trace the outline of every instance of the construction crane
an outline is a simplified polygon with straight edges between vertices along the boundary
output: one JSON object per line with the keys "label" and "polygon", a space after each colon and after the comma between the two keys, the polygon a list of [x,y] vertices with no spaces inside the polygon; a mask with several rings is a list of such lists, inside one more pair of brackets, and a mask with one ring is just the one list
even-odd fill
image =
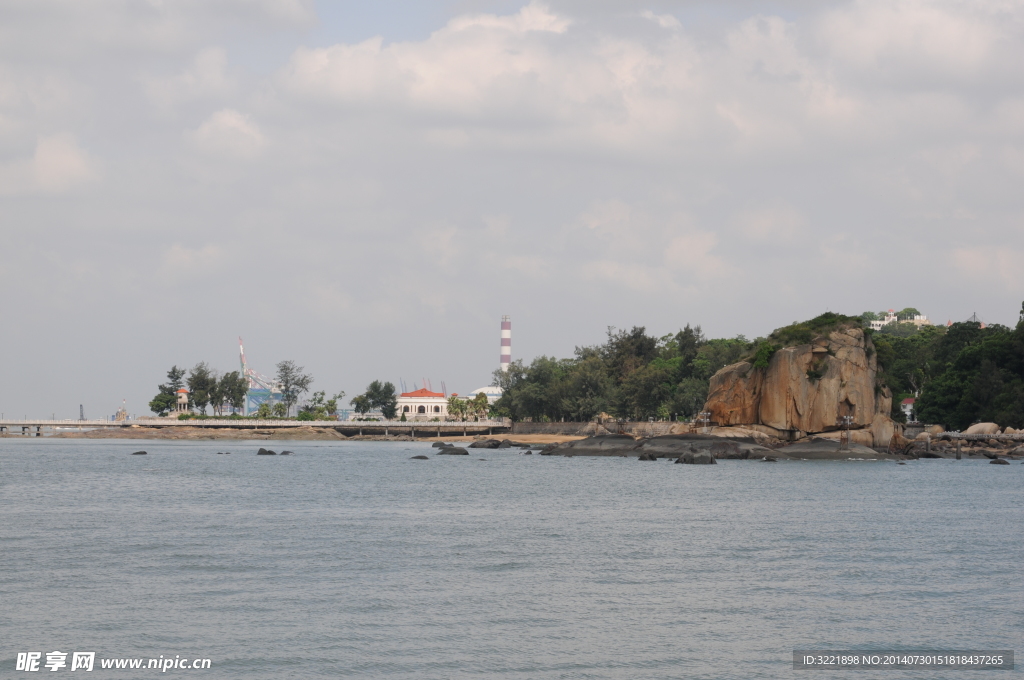
{"label": "construction crane", "polygon": [[280,383],[248,367],[241,336],[239,338],[240,358],[242,373],[247,382],[247,396],[243,415],[248,415],[258,410],[260,405],[266,403],[271,405],[281,401],[283,396]]}

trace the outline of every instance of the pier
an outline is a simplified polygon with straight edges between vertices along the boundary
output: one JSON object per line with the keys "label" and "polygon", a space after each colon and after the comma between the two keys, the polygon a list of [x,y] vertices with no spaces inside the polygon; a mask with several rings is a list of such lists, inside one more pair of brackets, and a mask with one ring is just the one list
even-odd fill
{"label": "pier", "polygon": [[114,421],[102,420],[0,419],[0,436],[32,436],[39,437],[52,434],[62,430],[76,430],[185,427],[217,429],[251,429],[256,430],[302,428],[332,429],[345,436],[362,435],[408,435],[412,437],[488,435],[511,433],[512,422],[507,419],[498,419],[475,421],[340,421],[334,420],[314,421],[213,418],[190,420],[182,420],[162,418]]}

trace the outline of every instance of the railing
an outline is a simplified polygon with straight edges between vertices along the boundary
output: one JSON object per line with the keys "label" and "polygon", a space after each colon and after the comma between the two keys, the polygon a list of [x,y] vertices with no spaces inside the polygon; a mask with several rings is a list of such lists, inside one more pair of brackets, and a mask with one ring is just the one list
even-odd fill
{"label": "railing", "polygon": [[0,427],[119,427],[215,427],[264,428],[301,427],[342,428],[382,428],[386,427],[405,428],[411,427],[424,429],[443,428],[473,428],[508,427],[511,423],[506,419],[499,419],[475,421],[402,421],[398,420],[376,421],[343,421],[337,420],[315,421],[246,419],[194,419],[184,420],[156,418],[152,419],[116,420],[28,419],[0,419]]}

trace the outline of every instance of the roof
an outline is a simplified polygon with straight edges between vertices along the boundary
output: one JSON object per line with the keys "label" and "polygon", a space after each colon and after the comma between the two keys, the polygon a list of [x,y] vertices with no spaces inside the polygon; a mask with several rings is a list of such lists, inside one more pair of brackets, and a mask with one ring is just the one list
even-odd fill
{"label": "roof", "polygon": [[423,388],[422,388],[412,392],[402,393],[401,392],[400,397],[420,398],[429,397],[435,397],[444,398],[446,395],[442,393],[436,393]]}
{"label": "roof", "polygon": [[177,390],[176,393],[187,393],[190,391],[187,389],[184,388]]}
{"label": "roof", "polygon": [[908,405],[913,404],[917,401],[916,400],[915,398],[906,398],[900,403],[903,405]]}

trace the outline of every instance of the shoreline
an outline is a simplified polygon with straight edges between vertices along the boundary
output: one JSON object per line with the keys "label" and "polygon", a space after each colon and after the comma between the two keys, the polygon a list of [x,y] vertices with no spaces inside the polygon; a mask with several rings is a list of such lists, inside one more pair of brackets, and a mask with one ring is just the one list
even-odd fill
{"label": "shoreline", "polygon": [[[471,442],[482,439],[513,439],[517,442],[543,444],[562,443],[584,439],[584,436],[551,434],[495,435],[466,435],[418,437],[413,438],[407,435],[344,435],[331,428],[296,427],[282,428],[241,429],[180,427],[150,428],[139,427],[122,429],[108,428],[76,432],[63,431],[44,437],[48,439],[117,439],[140,440],[238,440],[261,441],[276,440],[299,441],[364,441]],[[1,438],[22,439],[35,439],[21,434],[6,434]]]}

